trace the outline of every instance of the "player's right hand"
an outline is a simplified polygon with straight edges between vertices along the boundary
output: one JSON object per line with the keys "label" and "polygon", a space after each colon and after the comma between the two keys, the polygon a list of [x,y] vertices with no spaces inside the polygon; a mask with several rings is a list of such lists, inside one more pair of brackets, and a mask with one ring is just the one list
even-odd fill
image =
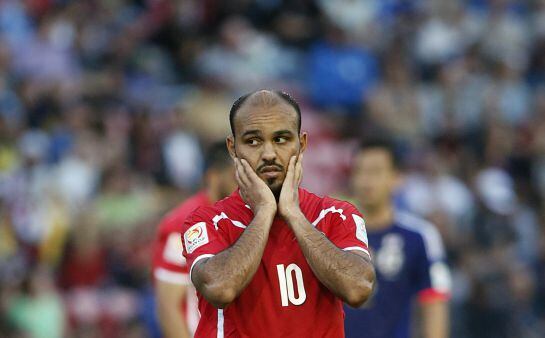
{"label": "player's right hand", "polygon": [[277,207],[276,199],[270,189],[263,180],[261,180],[251,167],[246,160],[237,158],[235,158],[235,176],[240,189],[240,194],[245,202],[250,206],[251,210],[255,213],[262,210],[267,212],[276,213]]}

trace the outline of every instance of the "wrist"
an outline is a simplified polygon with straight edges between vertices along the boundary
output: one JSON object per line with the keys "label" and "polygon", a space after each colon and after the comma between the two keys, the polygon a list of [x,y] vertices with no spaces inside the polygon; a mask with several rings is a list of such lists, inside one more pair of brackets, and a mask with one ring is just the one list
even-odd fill
{"label": "wrist", "polygon": [[251,224],[256,224],[257,227],[259,227],[268,232],[274,220],[276,213],[276,207],[267,206],[263,206],[255,209],[254,213],[254,217]]}
{"label": "wrist", "polygon": [[290,226],[295,223],[296,223],[300,220],[306,220],[306,218],[303,213],[299,207],[300,206],[294,206],[296,207],[286,209],[281,212],[281,215],[284,219]]}
{"label": "wrist", "polygon": [[260,205],[256,205],[255,210],[255,214],[261,214],[270,215],[274,216],[275,215],[277,211],[277,207],[276,204],[262,204]]}

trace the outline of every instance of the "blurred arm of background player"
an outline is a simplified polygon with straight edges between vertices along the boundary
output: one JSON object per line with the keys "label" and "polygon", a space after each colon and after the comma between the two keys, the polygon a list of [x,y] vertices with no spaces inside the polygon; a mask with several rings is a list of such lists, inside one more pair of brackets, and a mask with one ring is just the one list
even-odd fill
{"label": "blurred arm of background player", "polygon": [[449,314],[448,301],[439,299],[431,300],[432,301],[421,302],[420,305],[422,317],[422,332],[424,338],[447,338],[449,330]]}
{"label": "blurred arm of background player", "polygon": [[187,292],[187,286],[180,284],[175,284],[163,281],[157,280],[156,283],[157,308],[160,322],[163,332],[164,338],[190,338],[189,330],[186,322],[180,314],[180,304],[185,301],[185,299]]}

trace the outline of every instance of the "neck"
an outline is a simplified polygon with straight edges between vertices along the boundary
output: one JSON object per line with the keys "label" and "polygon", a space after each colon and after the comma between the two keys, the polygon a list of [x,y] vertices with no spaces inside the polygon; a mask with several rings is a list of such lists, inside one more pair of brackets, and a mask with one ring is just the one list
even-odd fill
{"label": "neck", "polygon": [[366,226],[368,230],[375,231],[382,230],[390,227],[393,222],[394,216],[393,206],[389,203],[384,203],[383,205],[373,206],[368,206],[362,207]]}
{"label": "neck", "polygon": [[215,188],[211,186],[207,186],[205,189],[209,201],[214,202],[215,202],[221,199],[222,197],[221,195],[220,197],[219,189],[215,189]]}

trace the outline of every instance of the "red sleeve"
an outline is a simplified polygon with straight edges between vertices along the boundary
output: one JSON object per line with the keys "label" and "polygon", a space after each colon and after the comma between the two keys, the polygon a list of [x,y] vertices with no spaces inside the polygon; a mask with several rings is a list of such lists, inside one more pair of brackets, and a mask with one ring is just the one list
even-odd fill
{"label": "red sleeve", "polygon": [[154,246],[153,269],[153,275],[155,279],[169,283],[182,285],[189,284],[188,271],[187,264],[182,252],[181,234],[180,232],[184,219],[179,217],[165,217],[159,225],[159,229]]}
{"label": "red sleeve", "polygon": [[206,258],[211,257],[227,248],[229,244],[222,235],[221,230],[216,229],[213,223],[213,219],[214,215],[205,208],[199,208],[191,215],[187,219],[184,224],[182,237],[183,247],[183,253],[189,267],[190,274],[195,263],[200,260]]}
{"label": "red sleeve", "polygon": [[347,202],[336,203],[324,211],[328,212],[327,220],[329,224],[328,238],[338,247],[344,250],[353,250],[365,252],[370,257],[368,249],[368,242],[364,219],[359,211],[354,206]]}
{"label": "red sleeve", "polygon": [[421,290],[418,294],[418,301],[421,303],[431,303],[437,301],[447,301],[451,298],[449,293],[440,291],[432,288],[427,288],[429,289]]}
{"label": "red sleeve", "polygon": [[189,284],[188,271],[185,258],[183,256],[183,250],[181,240],[181,234],[178,232],[172,232],[166,236],[168,237],[157,244],[156,252],[154,261],[153,272],[155,279],[174,284]]}

